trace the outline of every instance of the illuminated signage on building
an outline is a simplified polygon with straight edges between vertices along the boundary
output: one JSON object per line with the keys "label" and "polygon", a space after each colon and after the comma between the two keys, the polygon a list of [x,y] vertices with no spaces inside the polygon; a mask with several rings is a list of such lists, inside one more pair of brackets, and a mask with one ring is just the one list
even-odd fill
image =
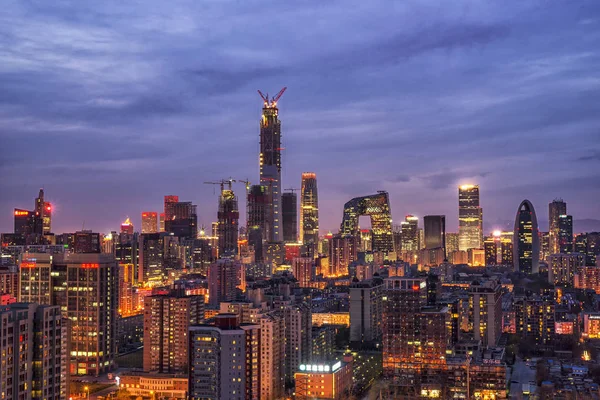
{"label": "illuminated signage on building", "polygon": [[299,367],[300,371],[307,372],[334,372],[341,368],[342,365],[340,360],[334,364],[330,366],[331,365],[315,364],[301,364]]}

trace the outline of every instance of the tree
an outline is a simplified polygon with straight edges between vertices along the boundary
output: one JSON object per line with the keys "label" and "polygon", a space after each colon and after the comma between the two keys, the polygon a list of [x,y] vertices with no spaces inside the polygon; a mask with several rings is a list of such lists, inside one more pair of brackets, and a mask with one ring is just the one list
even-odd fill
{"label": "tree", "polygon": [[131,395],[130,392],[126,389],[121,389],[116,392],[116,399],[123,400],[129,400],[131,399]]}

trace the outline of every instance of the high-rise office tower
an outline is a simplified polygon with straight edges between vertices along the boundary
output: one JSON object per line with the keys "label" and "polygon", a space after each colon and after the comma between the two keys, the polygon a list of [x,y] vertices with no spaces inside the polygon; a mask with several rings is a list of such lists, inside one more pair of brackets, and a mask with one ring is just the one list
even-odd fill
{"label": "high-rise office tower", "polygon": [[560,252],[559,237],[560,228],[559,225],[559,216],[567,214],[567,204],[563,199],[557,198],[552,201],[549,205],[549,236],[550,254],[555,254]]}
{"label": "high-rise office tower", "polygon": [[73,240],[73,251],[76,253],[101,253],[101,245],[100,234],[93,232],[90,230],[82,230],[74,233]]}
{"label": "high-rise office tower", "polygon": [[585,254],[579,253],[564,254],[560,253],[548,256],[548,281],[555,285],[568,285],[573,287],[574,285],[575,276],[578,272],[586,263],[586,259]]}
{"label": "high-rise office tower", "polygon": [[67,377],[68,373],[67,366],[68,356],[66,343],[67,327],[61,315],[60,307],[44,305],[20,303],[16,303],[6,306],[0,306],[0,353],[2,359],[0,370],[0,397],[7,399],[49,399],[56,400],[68,398]]}
{"label": "high-rise office tower", "polygon": [[401,226],[402,230],[401,235],[402,251],[418,251],[419,249],[418,221],[418,218],[411,215],[407,215],[404,221],[401,222]]}
{"label": "high-rise office tower", "polygon": [[569,253],[573,251],[573,220],[571,215],[559,215],[559,231],[558,235],[559,251],[561,253]]}
{"label": "high-rise office tower", "polygon": [[297,242],[298,238],[297,237],[297,197],[296,193],[292,192],[283,193],[282,198],[282,214],[283,234],[283,238],[284,242]]}
{"label": "high-rise office tower", "polygon": [[267,207],[269,200],[268,187],[259,185],[252,185],[248,191],[247,200],[247,226],[248,244],[254,248],[255,256],[255,261],[260,264],[264,259],[263,246],[263,241],[266,241],[270,236],[269,230],[271,226],[267,219]]}
{"label": "high-rise office tower", "polygon": [[208,273],[209,295],[209,303],[214,307],[218,307],[221,302],[232,301],[236,299],[236,287],[240,285],[240,275],[242,271],[245,271],[243,264],[230,258],[222,258],[209,266]]}
{"label": "high-rise office tower", "polygon": [[42,234],[49,234],[51,231],[52,209],[51,203],[44,200],[44,190],[40,189],[38,197],[35,200],[35,208],[34,213],[41,219],[42,225]]}
{"label": "high-rise office tower", "polygon": [[264,398],[260,395],[262,379],[266,380],[270,377],[260,377],[260,362],[261,350],[260,341],[261,333],[259,324],[240,324],[238,315],[233,314],[218,314],[215,318],[215,326],[203,324],[190,327],[189,332],[189,388],[188,393],[190,399],[219,400],[257,399]]}
{"label": "high-rise office tower", "polygon": [[172,207],[173,204],[179,202],[179,196],[175,195],[168,195],[164,196],[164,212],[165,216],[164,221],[172,220],[174,215],[174,211]]}
{"label": "high-rise office tower", "polygon": [[469,330],[472,330],[473,339],[481,342],[484,347],[495,347],[502,332],[502,289],[500,284],[494,280],[488,280],[483,282],[475,281],[471,283],[469,291],[469,319]]}
{"label": "high-rise office tower", "polygon": [[15,299],[19,299],[19,280],[20,272],[17,266],[19,264],[15,262],[15,265],[11,265],[5,266],[0,265],[0,295],[4,294],[9,296]]}
{"label": "high-rise office tower", "polygon": [[219,257],[228,256],[232,256],[238,253],[238,243],[239,220],[238,201],[231,187],[231,182],[228,189],[223,188],[219,199],[218,220],[218,243]]}
{"label": "high-rise office tower", "polygon": [[524,200],[519,206],[516,216],[514,228],[514,240],[513,238],[514,247],[513,252],[514,256],[514,267],[515,271],[520,271],[529,274],[534,274],[539,272],[539,232],[536,214],[533,205],[528,200]]}
{"label": "high-rise office tower", "polygon": [[118,305],[118,274],[117,265],[112,255],[104,254],[85,254],[69,253],[49,255],[38,253],[27,253],[22,256],[21,267],[21,283],[20,287],[21,301],[60,306],[64,316],[71,321],[69,340],[71,347],[70,373],[77,375],[97,375],[110,371],[114,366],[114,358],[116,354],[116,321]]}
{"label": "high-rise office tower", "polygon": [[485,265],[488,266],[494,266],[498,264],[498,251],[500,244],[500,238],[495,236],[489,236],[484,238],[484,243]]}
{"label": "high-rise office tower", "polygon": [[319,226],[318,203],[318,194],[316,173],[310,172],[304,172],[302,175],[300,199],[300,228],[299,232],[300,236],[300,241],[304,244],[313,244],[314,247],[318,244]]}
{"label": "high-rise office tower", "polygon": [[345,275],[348,273],[348,266],[357,259],[357,246],[358,238],[355,236],[343,236],[339,234],[332,237],[329,241],[329,270],[325,276],[334,277]]}
{"label": "high-rise office tower", "polygon": [[483,234],[482,209],[480,206],[480,193],[478,185],[461,185],[459,189],[459,250],[466,251],[472,248],[478,249],[483,247]]}
{"label": "high-rise office tower", "polygon": [[314,264],[314,258],[310,257],[297,257],[292,259],[292,271],[294,276],[298,281],[298,285],[303,288],[310,287],[310,282],[312,281]]}
{"label": "high-rise office tower", "polygon": [[118,309],[119,315],[123,317],[129,316],[137,313],[137,303],[134,299],[134,290],[133,288],[135,276],[134,264],[118,263],[118,286],[119,290],[118,303],[119,304]]}
{"label": "high-rise office tower", "polygon": [[153,212],[147,211],[142,213],[142,229],[141,233],[158,233],[158,212]]}
{"label": "high-rise office tower", "polygon": [[163,212],[164,213],[160,213],[159,226],[159,232],[165,232],[165,213]]}
{"label": "high-rise office tower", "polygon": [[26,236],[30,234],[34,233],[36,222],[35,213],[27,210],[15,208],[13,213],[14,217],[14,233]]}
{"label": "high-rise office tower", "polygon": [[280,398],[284,395],[285,385],[285,370],[284,366],[285,356],[285,322],[283,316],[280,312],[271,312],[262,315],[259,321],[260,327],[260,345],[261,349],[260,354],[260,399],[276,399]]}
{"label": "high-rise office tower", "polygon": [[311,359],[311,352],[312,346],[311,342],[312,324],[312,313],[310,307],[304,303],[291,305],[284,306],[285,332],[285,344],[286,348],[285,355],[286,380],[291,380],[300,364],[309,362]]}
{"label": "high-rise office tower", "polygon": [[445,234],[446,242],[446,253],[449,254],[451,253],[459,250],[459,234],[450,232]]}
{"label": "high-rise office tower", "polygon": [[387,255],[395,252],[392,227],[391,211],[388,192],[378,190],[378,194],[367,196],[354,198],[344,204],[344,214],[340,229],[340,233],[345,237],[350,236],[356,237],[358,234],[358,221],[360,216],[366,215],[370,216],[372,233],[372,248],[374,252],[381,252]]}
{"label": "high-rise office tower", "polygon": [[183,373],[188,371],[188,349],[189,345],[188,332],[190,326],[202,323],[204,319],[204,311],[203,296],[152,295],[144,298],[144,346],[143,367],[145,372],[174,373]]}
{"label": "high-rise office tower", "polygon": [[127,219],[121,224],[120,233],[125,233],[131,235],[135,234],[134,233],[134,227],[132,223],[129,218],[125,218]]}
{"label": "high-rise office tower", "polygon": [[281,206],[281,152],[282,148],[281,139],[281,123],[278,117],[278,113],[277,102],[285,90],[285,88],[270,100],[267,96],[260,95],[264,101],[260,126],[260,153],[259,157],[260,177],[260,184],[268,188],[269,196],[269,201],[267,205],[267,211],[268,219],[271,225],[270,234],[267,241],[274,242],[280,242],[283,240],[282,229]]}
{"label": "high-rise office tower", "polygon": [[178,237],[193,239],[197,238],[197,207],[190,202],[169,202],[165,204],[168,207],[169,215],[166,214],[165,225],[165,231],[173,234]]}
{"label": "high-rise office tower", "polygon": [[377,341],[381,339],[381,325],[383,305],[383,281],[379,279],[372,279],[353,283],[350,286],[349,299],[350,297],[350,342],[361,343]]}
{"label": "high-rise office tower", "polygon": [[424,233],[425,249],[432,249],[441,248],[446,249],[445,228],[445,215],[432,215],[424,217]]}
{"label": "high-rise office tower", "polygon": [[138,282],[146,284],[157,284],[162,283],[164,276],[164,262],[163,258],[164,252],[164,241],[165,233],[155,233],[153,234],[143,234],[139,235],[139,242],[138,247],[139,251],[138,272]]}

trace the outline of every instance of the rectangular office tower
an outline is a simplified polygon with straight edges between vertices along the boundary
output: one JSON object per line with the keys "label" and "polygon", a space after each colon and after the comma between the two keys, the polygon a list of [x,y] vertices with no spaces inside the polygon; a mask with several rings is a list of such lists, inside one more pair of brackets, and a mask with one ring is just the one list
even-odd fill
{"label": "rectangular office tower", "polygon": [[260,395],[260,325],[252,324],[239,324],[239,317],[235,314],[220,314],[215,317],[215,325],[197,325],[189,328],[189,398],[193,400],[225,400],[258,399]]}
{"label": "rectangular office tower", "polygon": [[459,250],[466,251],[473,248],[478,249],[483,248],[483,238],[482,209],[480,206],[480,193],[478,185],[463,185],[459,187]]}
{"label": "rectangular office tower", "polygon": [[113,369],[116,349],[116,321],[118,305],[118,274],[117,263],[112,255],[102,254],[79,254],[69,253],[52,255],[32,253],[24,253],[21,261],[20,300],[24,302],[37,302],[41,304],[60,306],[64,316],[68,318],[71,324],[69,340],[71,349],[70,356],[70,373],[74,375],[100,375]]}
{"label": "rectangular office tower", "polygon": [[424,230],[425,248],[430,249],[443,248],[445,252],[446,245],[445,234],[445,215],[430,215],[424,217]]}
{"label": "rectangular office tower", "polygon": [[297,232],[298,228],[297,221],[297,197],[296,193],[292,192],[287,192],[282,195],[282,209],[283,231],[283,238],[284,242],[297,242]]}
{"label": "rectangular office tower", "polygon": [[67,374],[66,363],[67,355],[65,343],[66,330],[59,307],[34,304],[16,303],[6,306],[0,306],[0,399],[46,399],[58,400],[67,398]]}
{"label": "rectangular office tower", "polygon": [[147,211],[142,213],[142,229],[141,234],[149,233],[158,233],[158,212],[153,212]]}

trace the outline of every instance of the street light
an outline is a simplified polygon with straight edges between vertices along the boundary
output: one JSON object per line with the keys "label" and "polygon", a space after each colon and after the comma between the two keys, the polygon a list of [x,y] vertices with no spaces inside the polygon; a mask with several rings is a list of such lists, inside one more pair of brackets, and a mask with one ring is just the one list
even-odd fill
{"label": "street light", "polygon": [[151,399],[154,400],[154,391],[151,390],[150,392],[151,396]]}
{"label": "street light", "polygon": [[89,388],[90,387],[86,386],[84,388],[84,393],[87,393],[87,400],[89,400]]}

